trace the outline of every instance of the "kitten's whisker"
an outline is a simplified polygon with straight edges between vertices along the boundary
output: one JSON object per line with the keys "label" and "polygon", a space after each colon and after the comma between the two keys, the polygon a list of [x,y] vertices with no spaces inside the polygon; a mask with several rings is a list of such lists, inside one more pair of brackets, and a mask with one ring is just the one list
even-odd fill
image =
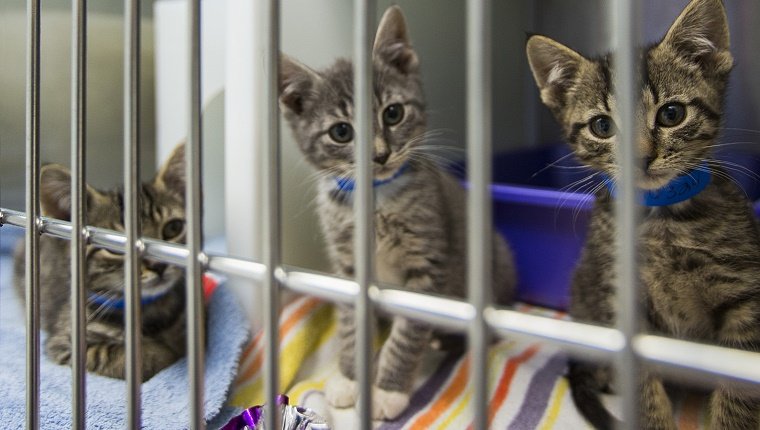
{"label": "kitten's whisker", "polygon": [[727,127],[716,127],[720,130],[734,131],[743,132],[749,133],[760,134],[760,130],[750,129],[745,128]]}
{"label": "kitten's whisker", "polygon": [[559,189],[563,194],[555,206],[555,225],[560,210],[570,198],[571,194],[578,193],[587,194],[583,191],[594,184],[593,178],[602,172],[596,171],[589,175]]}
{"label": "kitten's whisker", "polygon": [[704,148],[719,148],[731,146],[742,145],[754,145],[760,143],[760,142],[754,141],[738,141],[734,142],[728,142],[709,145],[704,146]]}
{"label": "kitten's whisker", "polygon": [[588,193],[584,193],[584,197],[578,202],[577,202],[573,211],[573,230],[575,230],[580,213],[583,209],[583,207],[589,200],[593,199],[596,194],[606,185],[602,182],[595,185]]}
{"label": "kitten's whisker", "polygon": [[760,176],[752,170],[740,164],[733,162],[725,160],[712,159],[710,160],[704,160],[711,165],[722,167],[740,174],[743,174],[752,179],[756,180],[760,180]]}
{"label": "kitten's whisker", "polygon": [[741,183],[735,178],[733,176],[718,168],[709,164],[704,164],[704,162],[710,160],[698,160],[687,163],[685,167],[693,170],[697,170],[705,172],[724,179],[733,183],[743,192],[749,200],[748,194]]}
{"label": "kitten's whisker", "polygon": [[548,164],[543,168],[531,175],[531,178],[534,178],[539,174],[543,172],[552,167],[553,167],[557,166],[557,163],[564,160],[573,155],[572,153],[569,153],[552,162]]}

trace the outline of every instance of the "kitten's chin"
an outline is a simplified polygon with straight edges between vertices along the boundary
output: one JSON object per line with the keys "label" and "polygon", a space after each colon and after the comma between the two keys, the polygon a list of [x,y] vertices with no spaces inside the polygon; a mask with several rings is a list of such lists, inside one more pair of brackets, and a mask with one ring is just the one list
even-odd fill
{"label": "kitten's chin", "polygon": [[144,277],[141,281],[141,294],[143,298],[162,295],[169,291],[175,285],[176,281],[171,279],[167,279],[164,277],[160,277],[156,275]]}
{"label": "kitten's chin", "polygon": [[392,165],[388,165],[377,167],[375,167],[374,172],[374,178],[377,180],[385,180],[394,177],[404,164],[403,162],[399,163],[395,163]]}

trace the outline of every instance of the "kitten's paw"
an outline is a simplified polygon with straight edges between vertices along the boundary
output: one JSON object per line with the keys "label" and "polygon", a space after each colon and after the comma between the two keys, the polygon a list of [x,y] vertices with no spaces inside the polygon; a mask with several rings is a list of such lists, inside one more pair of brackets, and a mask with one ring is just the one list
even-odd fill
{"label": "kitten's paw", "polygon": [[380,420],[392,420],[396,418],[408,407],[410,398],[408,393],[396,391],[388,391],[375,387],[373,389],[373,413],[373,419]]}
{"label": "kitten's paw", "polygon": [[345,408],[353,406],[355,404],[357,396],[357,386],[356,382],[347,378],[339,373],[327,381],[325,387],[325,394],[328,401],[331,406],[339,408]]}

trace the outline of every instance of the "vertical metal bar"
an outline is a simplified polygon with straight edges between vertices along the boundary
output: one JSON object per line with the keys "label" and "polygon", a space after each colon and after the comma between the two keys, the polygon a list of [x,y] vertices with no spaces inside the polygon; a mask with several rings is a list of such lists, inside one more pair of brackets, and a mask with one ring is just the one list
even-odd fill
{"label": "vertical metal bar", "polygon": [[261,131],[267,148],[263,151],[264,187],[266,210],[263,216],[264,220],[263,260],[266,270],[263,286],[264,297],[265,355],[264,372],[265,370],[266,428],[280,428],[280,418],[277,412],[276,398],[279,393],[279,282],[275,273],[280,264],[281,254],[280,233],[281,229],[280,220],[280,163],[278,98],[279,62],[280,12],[278,0],[269,0],[266,5],[266,20],[262,28],[262,38],[265,42],[264,62],[266,81],[262,83],[262,115],[264,119],[265,129]]}
{"label": "vertical metal bar", "polygon": [[124,223],[126,244],[124,268],[125,272],[126,324],[126,372],[128,408],[128,429],[141,428],[141,398],[142,366],[141,343],[141,229],[139,216],[140,210],[139,192],[140,188],[139,149],[139,140],[140,126],[139,122],[140,88],[139,72],[140,68],[140,0],[126,0],[124,6],[125,25],[124,44],[124,195]]}
{"label": "vertical metal bar", "polygon": [[86,16],[87,4],[86,0],[74,0],[72,4],[72,27],[71,140],[71,162],[72,166],[71,205],[72,238],[71,247],[71,304],[72,354],[71,358],[73,370],[72,391],[72,428],[85,428],[85,407],[86,389],[85,384],[86,356],[85,311],[85,291],[84,287],[86,276],[85,270],[86,220],[86,119],[86,45],[87,25]]}
{"label": "vertical metal bar", "polygon": [[40,146],[39,134],[40,126],[40,0],[27,0],[27,69],[26,92],[26,204],[25,265],[26,325],[26,429],[39,429],[40,339],[39,246],[39,178],[40,162],[39,158]]}
{"label": "vertical metal bar", "polygon": [[620,161],[619,196],[616,207],[618,250],[617,271],[618,275],[617,296],[618,303],[617,326],[626,338],[626,345],[617,357],[618,388],[622,397],[625,428],[638,429],[640,383],[639,379],[641,364],[633,351],[631,341],[639,331],[638,284],[636,269],[637,239],[636,231],[638,206],[635,187],[636,131],[636,100],[635,83],[637,67],[637,58],[636,47],[639,22],[639,10],[634,0],[619,0],[613,3],[611,21],[616,39],[615,50],[615,83],[617,106],[621,122],[618,134],[618,157]]}
{"label": "vertical metal bar", "polygon": [[199,260],[202,249],[201,164],[202,113],[201,106],[201,0],[189,0],[189,24],[188,28],[189,46],[189,98],[188,121],[189,127],[186,148],[186,213],[188,258],[186,272],[188,369],[190,380],[190,404],[191,408],[190,425],[192,429],[205,429],[203,402],[204,392],[204,360],[205,320],[202,287],[202,266]]}
{"label": "vertical metal bar", "polygon": [[489,185],[491,176],[492,118],[491,87],[491,2],[487,0],[469,0],[467,4],[467,144],[469,192],[467,221],[468,225],[468,298],[476,313],[469,330],[470,378],[473,390],[473,428],[484,430],[488,425],[487,326],[484,317],[484,310],[488,303],[487,293],[491,282],[492,265],[491,250],[491,211]]}
{"label": "vertical metal bar", "polygon": [[372,184],[373,178],[373,141],[374,137],[373,104],[373,72],[372,51],[373,35],[371,31],[375,24],[375,2],[367,0],[355,0],[354,5],[354,125],[356,133],[355,142],[356,189],[354,205],[355,214],[354,251],[356,278],[360,291],[355,302],[356,333],[355,352],[355,375],[360,390],[357,402],[357,407],[361,429],[372,429],[372,366],[373,362],[372,345],[372,310],[368,292],[373,279],[374,245],[374,196]]}

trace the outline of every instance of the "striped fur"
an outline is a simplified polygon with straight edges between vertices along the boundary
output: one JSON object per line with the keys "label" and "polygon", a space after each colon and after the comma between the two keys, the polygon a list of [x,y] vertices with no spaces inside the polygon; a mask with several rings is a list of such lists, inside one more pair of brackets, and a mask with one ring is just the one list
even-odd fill
{"label": "striped fur", "polygon": [[[142,289],[147,292],[168,291],[163,297],[142,307],[142,347],[143,379],[146,380],[185,354],[185,302],[183,269],[144,259],[142,269]],[[40,277],[42,328],[48,332],[44,351],[50,359],[61,364],[69,364],[71,358],[70,241],[43,235],[40,239]],[[143,236],[184,243],[184,148],[179,146],[152,182],[143,185],[140,195],[142,210],[140,220]],[[119,309],[87,302],[86,315],[87,370],[106,376],[123,379],[125,375],[125,341],[124,312]],[[95,293],[114,301],[123,298],[124,280],[123,255],[86,245],[86,294]],[[44,215],[64,220],[70,220],[70,172],[60,165],[46,165],[41,171],[41,206]],[[123,232],[123,196],[120,190],[103,192],[87,187],[87,223],[94,226]],[[24,243],[15,254],[14,284],[20,296],[24,296]],[[178,221],[173,224],[174,229],[165,227],[172,221]],[[161,233],[171,233],[172,238]]]}
{"label": "striped fur", "polygon": [[[642,50],[636,143],[641,162],[637,174],[637,185],[643,189],[655,189],[704,162],[713,173],[712,183],[700,194],[684,202],[646,210],[639,231],[639,275],[643,290],[643,305],[651,331],[676,337],[754,351],[760,351],[760,235],[748,200],[712,155],[720,127],[724,94],[732,64],[726,15],[721,0],[692,0],[659,44]],[[593,132],[592,120],[602,114],[618,121],[611,56],[590,60],[544,36],[532,36],[527,43],[527,54],[543,100],[564,128],[566,138],[580,161],[615,179],[618,175],[614,136],[603,138]],[[585,248],[573,280],[571,311],[573,319],[611,325],[615,320],[615,223],[612,200],[604,186],[596,189],[596,204]],[[583,363],[572,363],[569,376],[576,404],[597,428],[610,428],[615,421],[599,402],[599,393],[611,385],[610,370]],[[755,393],[720,387],[711,394],[712,429],[760,429],[760,401]],[[658,376],[651,374],[642,376],[641,427],[649,429],[675,429],[670,402]],[[664,105],[676,102],[685,108],[685,117],[677,124],[658,122],[658,113]]]}
{"label": "striped fur", "polygon": [[[389,183],[376,187],[375,236],[377,278],[382,282],[391,283],[416,292],[463,296],[465,283],[465,192],[456,179],[435,165],[426,154],[426,113],[417,56],[410,44],[404,18],[398,7],[391,7],[385,14],[379,27],[374,48],[375,119],[374,174],[377,179],[391,178],[403,166],[407,166],[401,175]],[[280,101],[286,118],[306,158],[321,174],[318,196],[319,215],[330,258],[337,273],[347,277],[354,277],[353,246],[354,215],[352,209],[353,193],[336,189],[335,177],[354,177],[354,140],[342,144],[331,138],[329,128],[341,121],[351,125],[353,108],[352,67],[348,61],[340,60],[323,72],[313,71],[289,58],[283,57]],[[393,319],[390,335],[379,352],[375,373],[373,416],[378,419],[392,419],[402,412],[409,400],[408,392],[420,358],[431,341],[432,329],[426,324],[397,316]],[[340,369],[344,379],[329,381],[327,391],[332,404],[341,407],[353,406],[356,399],[354,367],[355,326],[352,308],[339,308]],[[497,298],[503,303],[511,300],[515,277],[511,255],[503,239],[495,235],[493,240],[494,266],[493,286]],[[397,124],[385,119],[386,112],[394,103],[403,106],[404,116]]]}

